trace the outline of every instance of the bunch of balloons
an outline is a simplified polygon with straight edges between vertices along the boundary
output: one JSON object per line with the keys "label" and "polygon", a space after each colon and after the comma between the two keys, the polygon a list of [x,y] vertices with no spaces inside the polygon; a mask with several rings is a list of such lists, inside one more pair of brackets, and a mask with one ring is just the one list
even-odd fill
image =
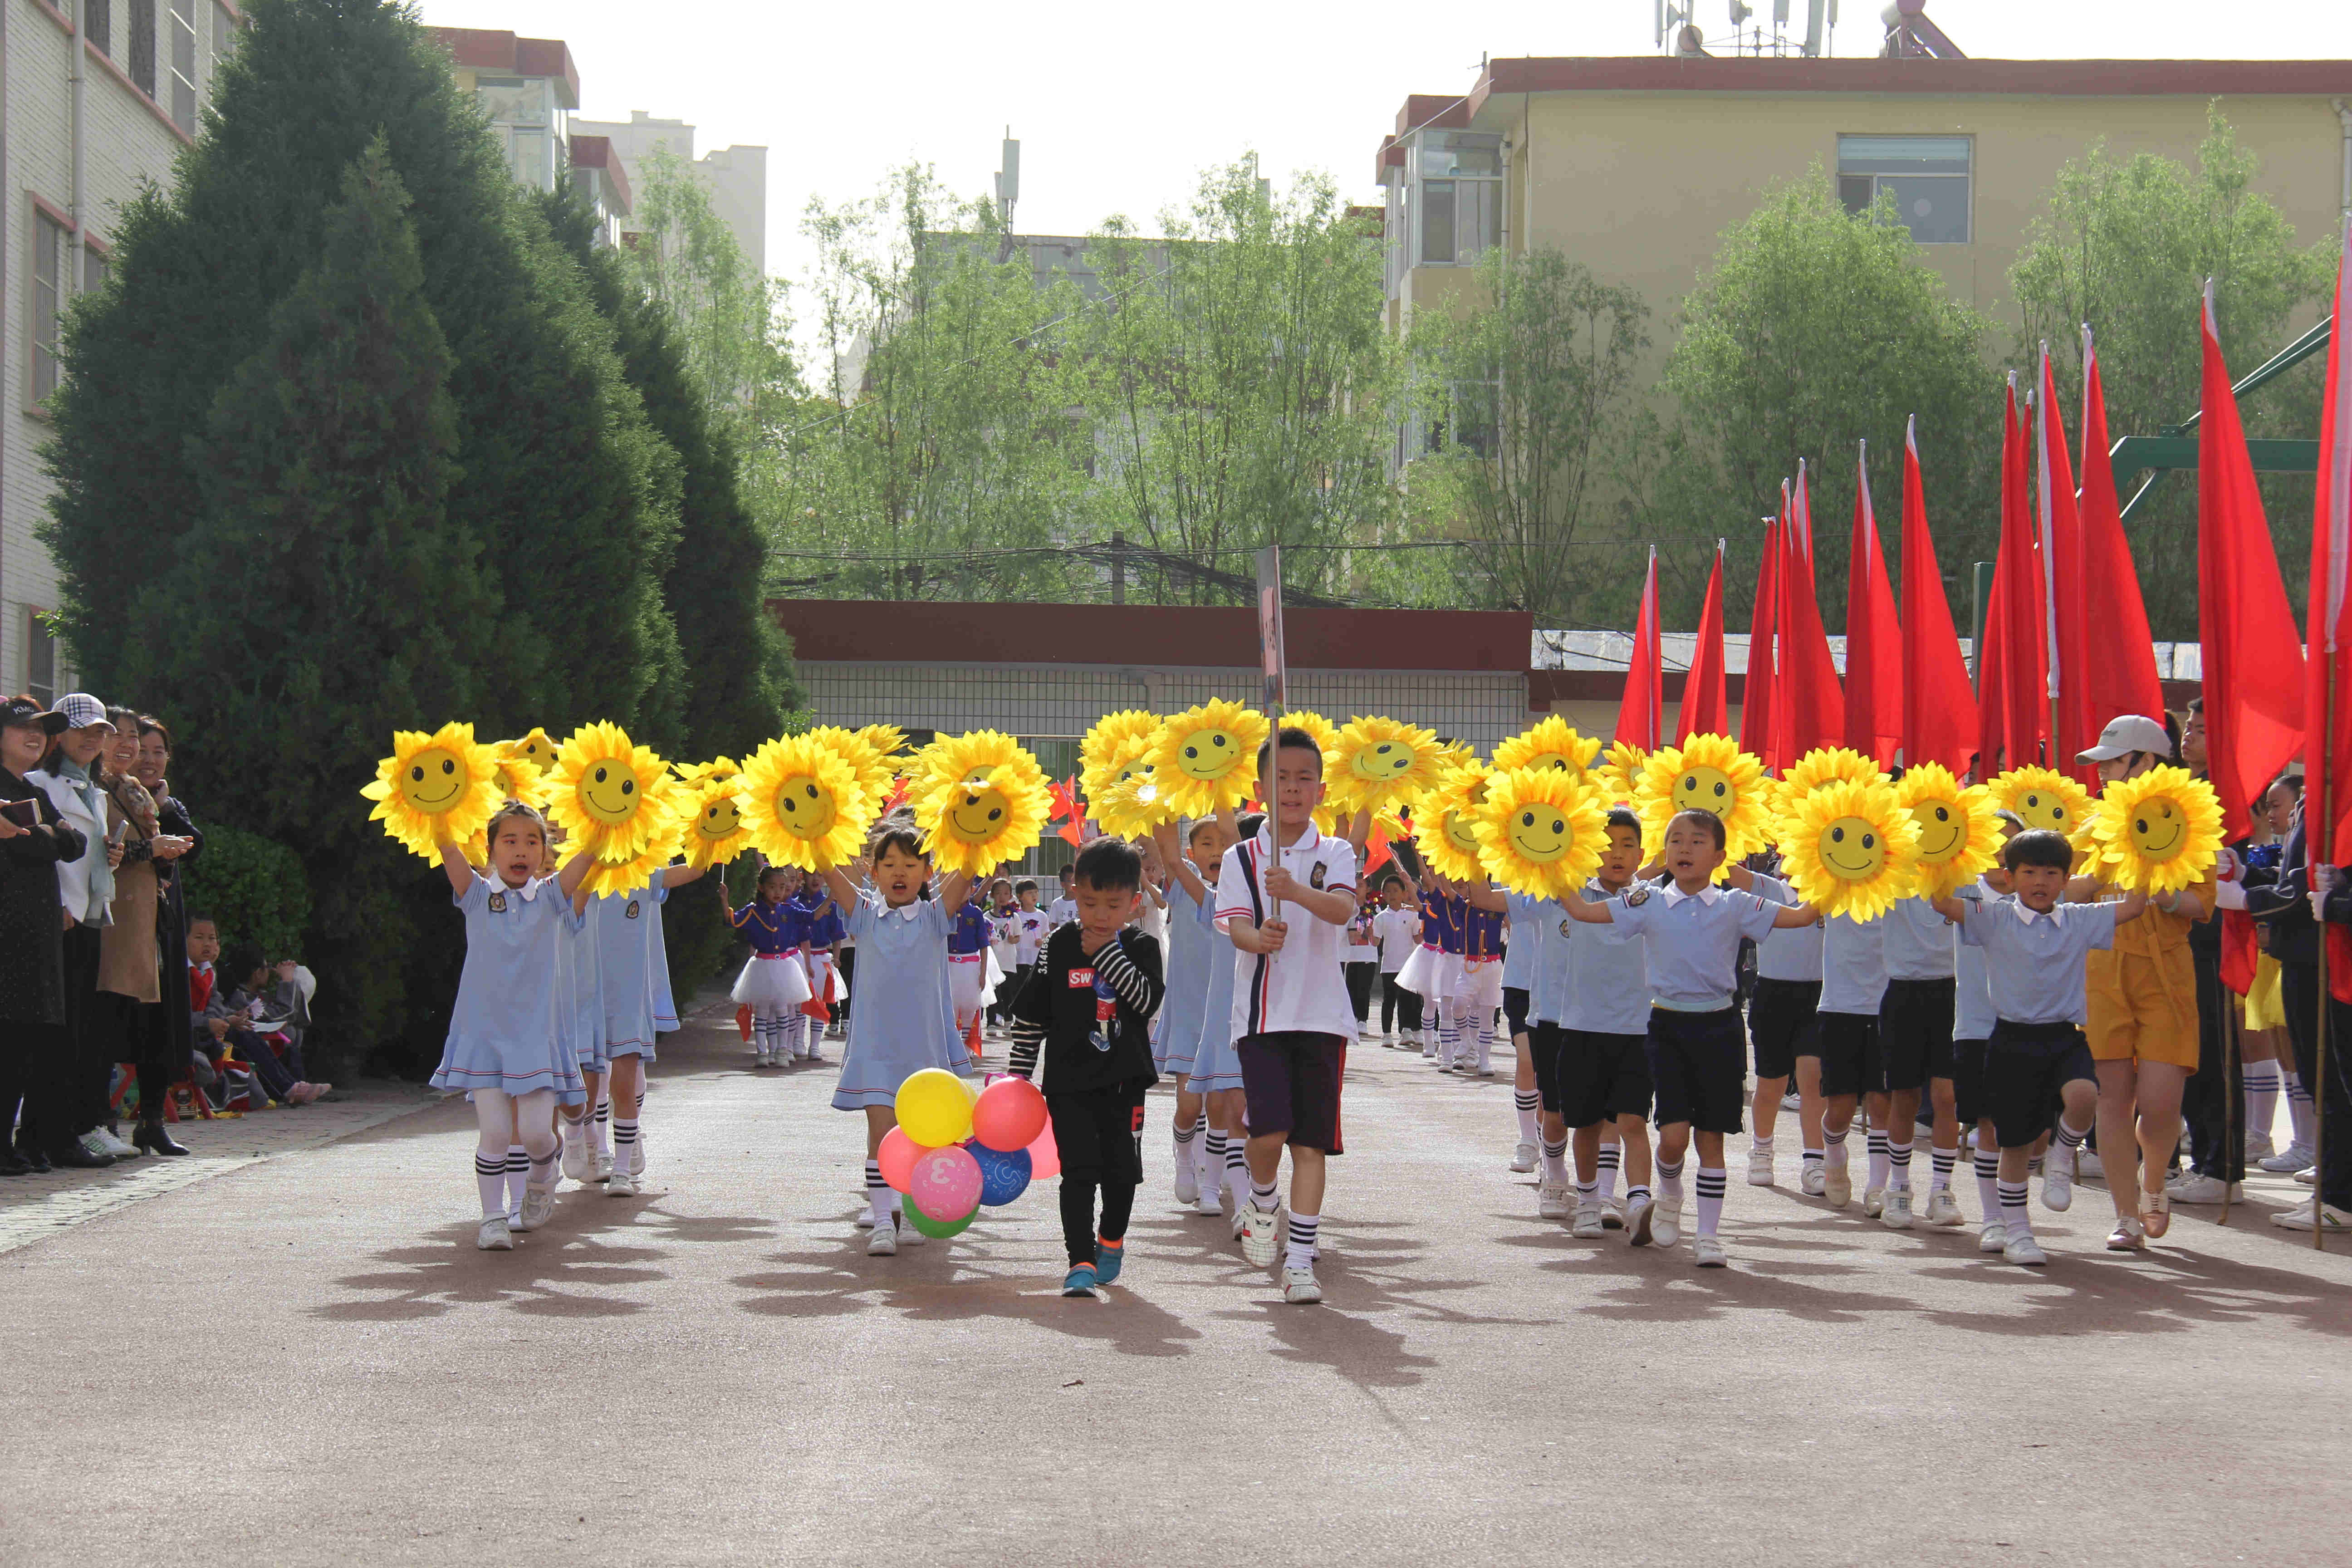
{"label": "bunch of balloons", "polygon": [[927,1237],[951,1238],[970,1226],[981,1206],[999,1206],[1018,1198],[1033,1180],[1059,1174],[1059,1158],[1043,1094],[1028,1080],[1009,1077],[975,1090],[967,1080],[943,1069],[930,1068],[913,1074],[902,1084],[894,1104],[898,1123],[883,1139],[877,1158],[885,1182],[904,1196],[907,1220]]}

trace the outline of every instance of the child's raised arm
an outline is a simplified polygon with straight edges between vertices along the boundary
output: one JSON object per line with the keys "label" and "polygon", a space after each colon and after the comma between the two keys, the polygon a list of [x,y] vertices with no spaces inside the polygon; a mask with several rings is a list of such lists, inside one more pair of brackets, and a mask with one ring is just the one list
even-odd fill
{"label": "child's raised arm", "polygon": [[[843,870],[834,866],[820,868],[817,873],[824,883],[831,900],[837,907],[845,911],[856,906],[859,899],[858,890]],[[822,914],[821,907],[817,913]]]}
{"label": "child's raised arm", "polygon": [[682,863],[667,867],[659,875],[661,885],[666,888],[673,888],[693,882],[705,875],[709,868],[695,868]]}
{"label": "child's raised arm", "polygon": [[439,844],[443,866],[455,893],[462,897],[470,887],[478,873],[467,859],[463,846],[445,838]]}
{"label": "child's raised arm", "polygon": [[1822,918],[1818,910],[1810,904],[1801,903],[1777,908],[1773,924],[1776,929],[1805,927],[1814,924]]}
{"label": "child's raised arm", "polygon": [[1473,907],[1488,911],[1506,911],[1508,906],[1504,889],[1488,881],[1479,886],[1464,885],[1460,890]]}
{"label": "child's raised arm", "polygon": [[577,911],[585,909],[589,895],[584,884],[586,877],[595,862],[593,854],[583,848],[562,865],[558,873],[559,889]]}
{"label": "child's raised arm", "polygon": [[1173,871],[1178,882],[1196,905],[1207,903],[1210,894],[1200,874],[1189,858],[1178,852],[1177,826],[1172,821],[1155,825],[1153,831],[1154,841],[1159,846],[1163,859]]}
{"label": "child's raised arm", "polygon": [[1928,900],[1931,908],[1956,926],[1965,926],[1970,904],[1975,900],[1962,900],[1949,894],[1932,897]]}
{"label": "child's raised arm", "polygon": [[1612,911],[1612,900],[1592,900],[1587,895],[1580,894],[1561,900],[1562,905],[1571,919],[1582,923],[1615,923]]}
{"label": "child's raised arm", "polygon": [[958,913],[968,900],[973,879],[967,873],[959,872],[951,874],[940,884],[938,898],[943,912],[951,917]]}
{"label": "child's raised arm", "polygon": [[[2115,922],[2118,925],[2127,923],[2139,918],[2148,906],[2149,899],[2145,889],[2133,889],[2116,904]],[[2192,892],[2188,894],[2192,902],[2197,902]]]}

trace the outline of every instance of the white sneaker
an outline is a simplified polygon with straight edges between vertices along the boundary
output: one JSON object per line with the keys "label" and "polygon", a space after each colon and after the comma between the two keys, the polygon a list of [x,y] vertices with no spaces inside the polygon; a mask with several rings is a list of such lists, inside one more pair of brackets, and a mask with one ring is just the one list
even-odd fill
{"label": "white sneaker", "polygon": [[80,1135],[75,1141],[85,1152],[94,1158],[103,1158],[110,1161],[114,1157],[100,1130],[93,1130]]}
{"label": "white sneaker", "polygon": [[1517,1144],[1508,1168],[1514,1173],[1522,1173],[1533,1172],[1537,1166],[1538,1151],[1537,1144],[1523,1142]]}
{"label": "white sneaker", "polygon": [[1173,1176],[1173,1193],[1177,1204],[1189,1205],[1195,1202],[1199,1194],[1197,1173],[1188,1159],[1180,1157],[1176,1163]]}
{"label": "white sneaker", "polygon": [[898,1234],[895,1226],[874,1224],[868,1218],[871,1228],[866,1248],[867,1256],[879,1257],[896,1256],[898,1248]]}
{"label": "white sneaker", "polygon": [[101,1143],[102,1151],[119,1159],[135,1158],[144,1152],[135,1145],[121,1138],[110,1128],[101,1126],[93,1130]]}
{"label": "white sneaker", "polygon": [[1783,1110],[1793,1112],[1801,1111],[1802,1103],[1801,1094],[1798,1090],[1791,1089],[1784,1093],[1780,1101],[1780,1106]]}
{"label": "white sneaker", "polygon": [[2014,1265],[2035,1268],[2046,1266],[2048,1258],[2033,1236],[2027,1234],[2007,1239],[2003,1250],[2005,1261]]}
{"label": "white sneaker", "polygon": [[1652,1245],[1655,1204],[1654,1197],[1644,1196],[1632,1200],[1627,1206],[1626,1220],[1630,1245],[1637,1247]]}
{"label": "white sneaker", "polygon": [[1216,1216],[1223,1213],[1216,1186],[1200,1187],[1194,1204],[1194,1212],[1201,1215]]}
{"label": "white sneaker", "polygon": [[1569,1189],[1565,1184],[1545,1181],[1538,1188],[1538,1216],[1548,1220],[1558,1220],[1568,1216],[1570,1212]]}
{"label": "white sneaker", "polygon": [[1800,1178],[1800,1191],[1804,1196],[1822,1196],[1825,1189],[1825,1168],[1821,1162],[1806,1162],[1801,1167]]}
{"label": "white sneaker", "polygon": [[1600,1200],[1601,1222],[1604,1229],[1623,1229],[1627,1224],[1623,1201],[1613,1194]]}
{"label": "white sneaker", "polygon": [[2255,1134],[2249,1133],[2245,1138],[2244,1157],[2249,1163],[2257,1163],[2274,1154],[2275,1151],[2273,1139],[2268,1133]]}
{"label": "white sneaker", "polygon": [[1775,1184],[1774,1151],[1751,1147],[1748,1159],[1747,1181],[1749,1185],[1769,1187]]}
{"label": "white sneaker", "polygon": [[616,1169],[605,1183],[605,1195],[612,1197],[636,1196],[641,1191],[640,1179],[635,1173]]}
{"label": "white sneaker", "polygon": [[514,1243],[507,1217],[503,1214],[482,1218],[478,1232],[477,1248],[483,1250],[513,1250]]}
{"label": "white sneaker", "polygon": [[542,1189],[526,1186],[518,1228],[528,1232],[541,1227],[551,1218],[554,1206],[553,1188]]}
{"label": "white sneaker", "polygon": [[1700,1268],[1724,1268],[1727,1266],[1727,1254],[1719,1237],[1702,1234],[1694,1238],[1692,1249],[1694,1265]]}
{"label": "white sneaker", "polygon": [[1484,1078],[1490,1078],[1494,1076],[1494,1071],[1491,1066],[1482,1064],[1476,1068],[1477,1076]]}
{"label": "white sneaker", "polygon": [[1576,1205],[1570,1227],[1570,1235],[1580,1239],[1593,1239],[1601,1237],[1604,1234],[1601,1212],[1597,1201]]}
{"label": "white sneaker", "polygon": [[1285,1302],[1290,1304],[1315,1304],[1322,1301],[1323,1294],[1311,1268],[1286,1268],[1283,1272]]}
{"label": "white sneaker", "polygon": [[1865,1189],[1863,1204],[1863,1212],[1866,1217],[1874,1218],[1880,1217],[1885,1206],[1886,1188]]}
{"label": "white sneaker", "polygon": [[2291,1179],[2297,1184],[2307,1186],[2316,1185],[2316,1165],[2307,1164],[2302,1169],[2295,1172]]}
{"label": "white sneaker", "polygon": [[1830,1168],[1824,1166],[1822,1195],[1831,1207],[1842,1210],[1852,1200],[1853,1193],[1850,1169],[1844,1167]]}
{"label": "white sneaker", "polygon": [[2054,1143],[2044,1161],[2042,1196],[2042,1206],[2053,1212],[2064,1212],[2071,1206],[2076,1163],[2065,1157],[2073,1152]]}
{"label": "white sneaker", "polygon": [[[2294,1207],[2269,1215],[2269,1221],[2273,1226],[2288,1230],[2307,1233],[2314,1229],[2313,1207],[2307,1203],[2298,1203]],[[2352,1212],[2325,1203],[2321,1206],[2320,1226],[2329,1235],[2340,1234],[2352,1227]]]}
{"label": "white sneaker", "polygon": [[[2085,1145],[2077,1152],[2074,1173],[2078,1177],[2104,1177],[2103,1162],[2096,1150]],[[2063,1147],[2054,1142],[2050,1152],[2053,1155],[2058,1154]]]}
{"label": "white sneaker", "polygon": [[924,1246],[929,1238],[909,1222],[903,1211],[894,1211],[893,1218],[896,1224],[898,1245],[902,1247]]}
{"label": "white sneaker", "polygon": [[2202,1174],[2190,1174],[2179,1182],[2167,1186],[2167,1195],[2174,1203],[2195,1205],[2217,1205],[2228,1200],[2242,1198],[2242,1184],[2226,1184],[2217,1177]]}
{"label": "white sneaker", "polygon": [[629,1173],[641,1178],[647,1169],[648,1158],[646,1136],[642,1128],[631,1146],[628,1165]]}
{"label": "white sneaker", "polygon": [[1990,1254],[2005,1252],[2007,1230],[2006,1222],[1997,1218],[1984,1222],[1980,1227],[1978,1247],[1979,1252]]}
{"label": "white sneaker", "polygon": [[1265,1267],[1274,1263],[1280,1238],[1279,1210],[1270,1212],[1258,1209],[1254,1202],[1245,1205],[1241,1243],[1244,1258],[1254,1266]]}
{"label": "white sneaker", "polygon": [[855,1227],[861,1230],[870,1230],[876,1226],[870,1205],[860,1209],[853,1221]]}
{"label": "white sneaker", "polygon": [[609,1151],[599,1151],[595,1152],[593,1181],[601,1183],[610,1179],[614,1167],[613,1158]]}
{"label": "white sneaker", "polygon": [[1230,1217],[1230,1227],[1232,1238],[1238,1243],[1243,1239],[1246,1232],[1250,1204],[1244,1199],[1234,1211]]}
{"label": "white sneaker", "polygon": [[1912,1227],[1914,1220],[1912,1193],[1907,1189],[1890,1188],[1886,1191],[1879,1217],[1887,1229],[1906,1230]]}
{"label": "white sneaker", "polygon": [[2290,1143],[2284,1152],[2269,1157],[2256,1159],[2252,1151],[2248,1151],[2248,1158],[2256,1162],[2263,1170],[2275,1173],[2292,1173],[2309,1167],[2314,1163],[2314,1152],[2298,1141]]}
{"label": "white sneaker", "polygon": [[1684,1203],[1680,1197],[1670,1199],[1661,1196],[1654,1204],[1651,1217],[1651,1232],[1653,1244],[1661,1247],[1672,1247],[1680,1238]]}
{"label": "white sneaker", "polygon": [[1925,1217],[1929,1225],[1941,1227],[1956,1227],[1965,1224],[1964,1216],[1950,1188],[1938,1188],[1930,1192]]}
{"label": "white sneaker", "polygon": [[562,1149],[560,1168],[562,1175],[576,1183],[586,1184],[593,1168],[584,1127],[575,1122],[563,1122],[562,1126]]}

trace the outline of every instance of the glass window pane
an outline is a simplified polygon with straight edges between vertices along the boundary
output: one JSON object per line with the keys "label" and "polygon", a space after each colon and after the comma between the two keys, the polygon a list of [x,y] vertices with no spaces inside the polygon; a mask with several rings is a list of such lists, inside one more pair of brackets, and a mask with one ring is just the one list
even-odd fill
{"label": "glass window pane", "polygon": [[1454,174],[1493,176],[1501,174],[1500,134],[1494,133],[1459,132],[1425,132],[1420,144],[1421,172],[1425,177]]}
{"label": "glass window pane", "polygon": [[1965,137],[1849,136],[1839,137],[1839,173],[1843,174],[1969,174],[1970,141]]}
{"label": "glass window pane", "polygon": [[1924,244],[1964,244],[1969,242],[1969,181],[1962,176],[1881,176],[1877,182],[1879,192],[1892,194],[1900,216],[1916,240]]}
{"label": "glass window pane", "polygon": [[1857,216],[1868,211],[1874,195],[1874,179],[1869,175],[1843,174],[1838,178],[1838,191],[1841,203],[1846,212]]}
{"label": "glass window pane", "polygon": [[27,691],[46,707],[56,699],[56,645],[38,609],[28,609],[26,646]]}
{"label": "glass window pane", "polygon": [[83,262],[81,286],[81,292],[92,292],[102,287],[108,274],[108,262],[106,255],[86,244],[83,249]]}
{"label": "glass window pane", "polygon": [[237,40],[237,25],[226,9],[216,5],[214,8],[213,51],[216,60],[225,60],[235,53]]}
{"label": "glass window pane", "polygon": [[1451,264],[1456,259],[1455,221],[1455,184],[1450,180],[1431,180],[1423,182],[1423,202],[1420,258],[1423,263]]}
{"label": "glass window pane", "polygon": [[58,379],[57,346],[64,268],[62,257],[64,230],[45,213],[36,213],[31,342],[33,395],[37,401],[54,392]]}

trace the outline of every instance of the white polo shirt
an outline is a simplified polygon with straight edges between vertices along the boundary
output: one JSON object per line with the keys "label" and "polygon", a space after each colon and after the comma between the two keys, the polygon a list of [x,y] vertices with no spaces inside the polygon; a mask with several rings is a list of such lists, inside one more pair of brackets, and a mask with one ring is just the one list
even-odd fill
{"label": "white polo shirt", "polygon": [[[1320,919],[1294,905],[1286,905],[1283,915],[1289,930],[1283,951],[1270,956],[1235,950],[1232,1027],[1235,1040],[1255,1034],[1298,1031],[1356,1038],[1357,1025],[1342,969],[1345,928]],[[1268,829],[1226,851],[1215,891],[1214,915],[1221,931],[1236,916],[1256,925],[1273,918],[1274,911],[1260,885],[1260,871],[1275,852]],[[1281,863],[1299,883],[1316,890],[1355,892],[1356,854],[1349,841],[1322,834],[1310,824],[1295,844],[1281,851]]]}

